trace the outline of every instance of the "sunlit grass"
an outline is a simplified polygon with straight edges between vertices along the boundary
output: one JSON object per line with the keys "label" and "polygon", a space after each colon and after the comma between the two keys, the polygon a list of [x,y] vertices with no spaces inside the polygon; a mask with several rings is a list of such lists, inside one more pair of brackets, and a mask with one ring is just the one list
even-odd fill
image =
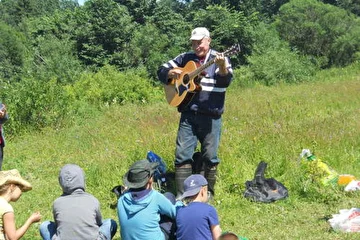
{"label": "sunlit grass", "polygon": [[[309,182],[305,179],[297,161],[298,156],[303,148],[309,148],[319,157],[340,173],[352,174],[360,178],[360,90],[359,65],[344,69],[340,69],[319,73],[317,81],[295,85],[284,85],[273,87],[255,86],[246,90],[236,86],[236,80],[227,92],[226,109],[223,119],[223,130],[219,155],[221,161],[214,205],[218,210],[223,230],[231,230],[250,239],[358,239],[358,234],[343,234],[332,232],[326,219],[343,208],[359,207],[359,193],[346,193],[340,188],[325,188]],[[65,163],[75,163],[84,168],[87,180],[87,190],[98,198],[102,205],[103,218],[117,218],[116,210],[109,208],[116,200],[110,189],[114,186],[122,183],[122,177],[132,162],[146,157],[146,152],[151,149],[165,160],[170,171],[172,171],[176,135],[179,117],[176,109],[167,105],[165,101],[147,106],[139,106],[131,105],[110,107],[94,118],[81,121],[76,125],[60,130],[44,129],[42,133],[35,133],[11,139],[5,149],[5,158],[4,169],[18,168],[23,176],[33,184],[33,190],[24,194],[14,206],[18,225],[24,222],[32,211],[40,210],[43,216],[43,220],[52,219],[51,207],[53,200],[62,193],[57,180],[59,170]],[[273,177],[283,183],[289,190],[289,198],[272,204],[253,203],[242,197],[245,181],[252,179],[257,165],[262,159],[268,163],[266,177]],[[40,239],[36,224],[26,234],[24,239]]]}

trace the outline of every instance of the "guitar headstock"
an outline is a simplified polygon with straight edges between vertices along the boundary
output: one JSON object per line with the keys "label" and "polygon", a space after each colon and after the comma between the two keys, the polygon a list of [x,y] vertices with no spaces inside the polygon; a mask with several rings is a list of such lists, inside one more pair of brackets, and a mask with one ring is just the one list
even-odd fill
{"label": "guitar headstock", "polygon": [[230,56],[238,53],[241,51],[240,44],[236,43],[238,44],[235,44],[229,48],[225,51],[222,53],[226,56]]}

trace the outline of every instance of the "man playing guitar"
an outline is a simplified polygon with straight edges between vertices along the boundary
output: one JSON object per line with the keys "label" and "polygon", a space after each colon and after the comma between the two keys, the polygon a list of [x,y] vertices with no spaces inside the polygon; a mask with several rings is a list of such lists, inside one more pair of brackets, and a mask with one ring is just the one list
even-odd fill
{"label": "man playing guitar", "polygon": [[[177,195],[180,196],[183,192],[183,183],[186,178],[192,174],[193,155],[199,141],[201,145],[201,159],[203,166],[204,175],[208,182],[209,191],[214,194],[217,166],[220,161],[217,154],[220,138],[222,121],[221,117],[224,111],[225,93],[233,78],[233,73],[230,60],[222,54],[210,48],[211,39],[209,31],[203,27],[198,27],[193,30],[190,38],[193,51],[181,54],[161,66],[158,70],[158,79],[167,86],[172,84],[181,77],[188,77],[186,81],[184,79],[175,92],[179,93],[179,89],[185,89],[189,88],[185,83],[194,78],[199,86],[198,90],[190,91],[191,96],[185,103],[175,104],[181,114],[176,142],[175,163],[175,179],[177,190]],[[195,62],[200,69],[202,65],[210,64],[207,68],[202,71],[200,75],[190,76],[184,75],[184,67],[191,61]]]}

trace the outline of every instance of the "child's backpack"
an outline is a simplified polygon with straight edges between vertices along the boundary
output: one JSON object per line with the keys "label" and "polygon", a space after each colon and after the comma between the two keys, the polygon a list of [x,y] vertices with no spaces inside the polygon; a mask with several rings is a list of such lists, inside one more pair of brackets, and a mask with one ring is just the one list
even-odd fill
{"label": "child's backpack", "polygon": [[244,193],[244,197],[257,202],[263,202],[267,203],[286,198],[288,197],[288,190],[284,185],[273,178],[265,178],[264,176],[265,170],[268,164],[262,161],[258,165],[257,170],[256,168],[254,179],[250,181],[246,181],[245,186],[246,184],[246,189]]}

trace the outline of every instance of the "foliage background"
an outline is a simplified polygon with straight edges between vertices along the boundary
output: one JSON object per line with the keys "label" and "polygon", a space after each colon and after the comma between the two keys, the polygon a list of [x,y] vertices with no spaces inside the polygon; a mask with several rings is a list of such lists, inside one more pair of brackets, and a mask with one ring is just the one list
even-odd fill
{"label": "foliage background", "polygon": [[71,124],[74,114],[87,114],[86,109],[101,108],[110,104],[136,103],[140,102],[147,103],[154,99],[150,89],[158,91],[162,88],[156,78],[157,68],[164,62],[183,52],[190,50],[189,35],[193,27],[202,26],[209,28],[213,40],[212,44],[215,49],[222,51],[238,42],[242,49],[241,53],[231,58],[233,67],[239,69],[249,83],[256,82],[269,86],[281,83],[298,83],[307,81],[319,70],[334,67],[343,67],[358,61],[360,56],[360,44],[359,3],[355,1],[280,0],[276,1],[258,0],[254,1],[212,0],[179,1],[175,0],[146,0],[141,2],[126,0],[89,0],[80,6],[75,0],[51,0],[46,2],[38,0],[1,0],[0,5],[0,99],[6,103],[13,116],[7,127],[8,135],[12,136],[33,129],[39,130],[44,127],[55,127]]}
{"label": "foliage background", "polygon": [[[69,162],[77,163],[86,170],[88,188],[102,203],[104,216],[116,218],[116,212],[108,206],[116,201],[109,189],[119,183],[128,166],[135,160],[145,157],[146,151],[153,150],[165,159],[171,172],[178,113],[164,102],[162,87],[156,77],[157,68],[164,62],[190,49],[189,36],[193,27],[202,26],[209,28],[213,39],[212,46],[221,52],[235,43],[241,44],[242,52],[231,58],[236,77],[228,92],[226,111],[220,153],[222,160],[214,205],[218,209],[223,230],[231,230],[251,239],[356,239],[356,235],[331,232],[326,220],[340,209],[356,207],[358,203],[358,193],[344,193],[341,188],[324,188],[309,181],[295,160],[303,148],[309,148],[339,172],[356,175],[359,164],[359,71],[360,45],[359,2],[346,0],[245,0],[241,1],[227,0],[157,0],[134,1],[130,0],[88,0],[81,6],[74,0],[0,0],[0,100],[6,104],[11,118],[5,125],[7,141],[4,169],[17,168],[34,186],[34,190],[24,195],[15,206],[18,225],[24,222],[30,213],[37,209],[41,211],[44,219],[51,219],[51,203],[60,193],[56,177],[61,166]],[[252,178],[255,167],[261,159],[270,163],[266,174],[284,183],[289,189],[291,194],[288,200],[269,205],[251,203],[241,197],[245,181]],[[36,225],[25,235],[24,239],[39,239]]]}

